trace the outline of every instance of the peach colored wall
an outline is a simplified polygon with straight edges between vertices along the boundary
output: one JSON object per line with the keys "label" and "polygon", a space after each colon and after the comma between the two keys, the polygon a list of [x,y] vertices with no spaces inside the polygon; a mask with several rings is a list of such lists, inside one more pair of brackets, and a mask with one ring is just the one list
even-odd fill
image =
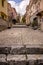
{"label": "peach colored wall", "polygon": [[17,13],[15,9],[16,8],[12,8],[13,18],[14,19],[16,19],[17,15]]}
{"label": "peach colored wall", "polygon": [[17,15],[17,13],[14,7],[13,9],[10,4],[9,2],[8,4],[8,16],[11,17],[13,18],[11,19],[16,19]]}
{"label": "peach colored wall", "polygon": [[12,9],[10,3],[8,3],[8,16],[12,16]]}
{"label": "peach colored wall", "polygon": [[41,0],[40,5],[40,9],[43,10],[43,0]]}

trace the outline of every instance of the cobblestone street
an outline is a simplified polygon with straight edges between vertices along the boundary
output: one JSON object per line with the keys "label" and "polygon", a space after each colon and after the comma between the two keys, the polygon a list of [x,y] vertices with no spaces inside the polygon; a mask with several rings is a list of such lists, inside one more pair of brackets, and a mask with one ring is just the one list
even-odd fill
{"label": "cobblestone street", "polygon": [[40,30],[35,30],[28,28],[13,28],[5,30],[1,32],[0,33],[0,46],[4,45],[5,46],[15,46],[22,45],[26,45],[29,46],[27,45],[35,46],[37,46],[35,45],[43,47],[43,32],[39,31]]}
{"label": "cobblestone street", "polygon": [[[15,65],[35,65],[36,63],[38,64],[39,62],[43,64],[43,32],[40,31],[38,30],[34,30],[28,27],[24,27],[22,26],[22,27],[18,27],[18,28],[17,27],[15,28],[14,27],[10,29],[4,30],[4,31],[0,32],[0,60],[2,62],[2,61],[5,62],[6,61],[5,59],[7,59],[8,63],[11,63],[9,65],[14,65],[13,63],[15,63]],[[5,53],[8,53],[7,58]],[[10,51],[8,50],[10,48],[12,49]],[[26,45],[26,48],[23,46]],[[37,60],[38,60],[38,63],[37,63]],[[4,48],[3,46],[5,46]],[[7,52],[6,49],[7,49]],[[11,62],[14,61],[14,62]],[[7,47],[7,46],[9,46]],[[10,47],[8,48],[8,47]],[[27,53],[25,54],[25,53]],[[13,60],[11,61],[11,60]],[[42,60],[40,61],[40,60]],[[2,46],[2,47],[1,46]],[[9,52],[8,51],[9,51]],[[10,53],[9,52],[10,52]],[[1,54],[2,53],[2,54]],[[28,61],[28,62],[27,62]],[[26,64],[27,63],[27,64]]]}

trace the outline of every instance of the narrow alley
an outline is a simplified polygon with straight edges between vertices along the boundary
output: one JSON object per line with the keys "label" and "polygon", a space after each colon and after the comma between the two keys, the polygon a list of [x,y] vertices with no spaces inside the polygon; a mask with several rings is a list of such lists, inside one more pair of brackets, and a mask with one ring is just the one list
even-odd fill
{"label": "narrow alley", "polygon": [[4,45],[8,46],[6,45],[10,46],[14,46],[18,44],[22,45],[23,43],[23,45],[32,44],[32,45],[35,44],[39,45],[38,44],[40,45],[41,43],[43,46],[43,32],[42,32],[38,30],[34,30],[30,28],[27,27],[23,28],[19,28],[21,27],[17,28],[13,28],[5,30],[1,32],[0,33],[0,47],[2,45],[6,46]]}

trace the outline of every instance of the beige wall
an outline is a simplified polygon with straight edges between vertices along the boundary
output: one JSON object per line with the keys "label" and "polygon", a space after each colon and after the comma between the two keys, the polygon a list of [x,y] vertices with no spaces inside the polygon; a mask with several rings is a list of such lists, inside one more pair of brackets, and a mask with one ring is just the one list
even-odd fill
{"label": "beige wall", "polygon": [[[3,12],[5,16],[7,16],[9,14],[7,13],[7,0],[4,0],[4,7],[2,6],[2,0],[0,0],[0,16],[1,16],[1,12]],[[5,18],[6,18],[6,17]]]}

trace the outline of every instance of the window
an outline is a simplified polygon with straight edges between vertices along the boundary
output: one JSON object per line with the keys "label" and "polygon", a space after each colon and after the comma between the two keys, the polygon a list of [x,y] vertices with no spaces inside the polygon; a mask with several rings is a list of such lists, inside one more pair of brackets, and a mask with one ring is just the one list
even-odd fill
{"label": "window", "polygon": [[0,15],[2,16],[2,19],[4,19],[4,15]]}
{"label": "window", "polygon": [[4,8],[4,0],[2,0],[2,5]]}

